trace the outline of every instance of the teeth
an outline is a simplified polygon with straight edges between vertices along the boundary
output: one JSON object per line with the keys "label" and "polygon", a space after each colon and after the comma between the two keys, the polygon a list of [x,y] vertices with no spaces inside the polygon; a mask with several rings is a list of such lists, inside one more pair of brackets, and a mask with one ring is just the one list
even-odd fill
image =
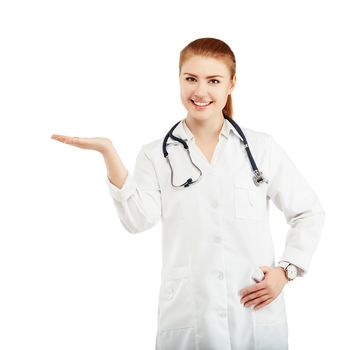
{"label": "teeth", "polygon": [[205,106],[210,104],[210,102],[206,103],[197,102],[193,101],[194,103],[195,104],[199,106]]}

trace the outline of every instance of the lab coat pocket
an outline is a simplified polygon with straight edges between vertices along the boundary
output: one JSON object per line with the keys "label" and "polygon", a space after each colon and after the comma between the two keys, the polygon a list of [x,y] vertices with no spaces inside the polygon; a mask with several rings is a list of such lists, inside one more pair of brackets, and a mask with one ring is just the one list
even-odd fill
{"label": "lab coat pocket", "polygon": [[255,324],[275,324],[287,321],[286,320],[286,311],[285,306],[284,295],[282,291],[277,297],[268,304],[257,310],[253,310],[253,315],[255,319]]}
{"label": "lab coat pocket", "polygon": [[175,349],[182,350],[195,350],[194,322],[195,318],[194,308],[194,304],[191,275],[188,267],[178,267],[162,272],[162,279],[159,298],[158,321],[158,330],[156,344],[156,350],[171,350]]}
{"label": "lab coat pocket", "polygon": [[170,330],[194,326],[194,305],[192,283],[189,268],[185,266],[181,267],[176,267],[162,273],[162,279],[160,291],[159,306],[159,331]]}
{"label": "lab coat pocket", "polygon": [[262,190],[255,188],[245,186],[241,185],[235,185],[234,188],[235,217],[242,219],[261,219],[263,216],[263,212],[264,196]]}
{"label": "lab coat pocket", "polygon": [[255,324],[255,345],[254,350],[288,350],[288,327],[287,322],[278,322],[280,323],[268,324]]}
{"label": "lab coat pocket", "polygon": [[186,327],[188,328],[183,328],[166,331],[163,331],[157,334],[156,339],[156,350],[198,350],[198,346],[196,346],[195,341],[194,332],[194,328],[190,327]]}
{"label": "lab coat pocket", "polygon": [[252,311],[254,321],[255,337],[255,350],[288,350],[288,330],[284,295],[283,290],[273,301],[259,309]]}

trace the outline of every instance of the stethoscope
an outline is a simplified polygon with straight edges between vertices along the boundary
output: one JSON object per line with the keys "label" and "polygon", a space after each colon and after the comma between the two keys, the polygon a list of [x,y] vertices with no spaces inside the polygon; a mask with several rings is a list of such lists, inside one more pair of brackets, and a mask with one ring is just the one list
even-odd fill
{"label": "stethoscope", "polygon": [[[163,147],[163,153],[169,164],[171,171],[171,182],[172,186],[178,188],[182,187],[186,187],[199,181],[202,176],[202,171],[193,161],[190,154],[189,148],[186,142],[180,138],[177,137],[172,134],[173,131],[176,127],[182,120],[181,120],[175,124],[166,135],[164,139],[162,149]],[[169,137],[177,141],[182,144],[184,148],[187,152],[191,162],[195,168],[199,171],[200,175],[197,179],[193,181],[192,178],[187,179],[186,182],[180,185],[174,185],[173,180],[173,169],[170,162],[166,148],[166,143]],[[255,185],[258,186],[264,182],[268,184],[268,180],[264,177],[262,172],[258,170],[258,169],[251,153],[246,138],[238,124],[233,120],[229,118],[224,114],[224,118],[228,120],[233,126],[237,131],[243,140],[244,148],[246,149],[253,173],[253,180]]]}

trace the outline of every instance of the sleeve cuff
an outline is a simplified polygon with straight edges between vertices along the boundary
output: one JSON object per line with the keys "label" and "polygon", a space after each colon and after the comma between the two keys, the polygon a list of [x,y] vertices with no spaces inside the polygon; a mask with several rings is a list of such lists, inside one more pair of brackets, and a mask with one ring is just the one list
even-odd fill
{"label": "sleeve cuff", "polygon": [[134,179],[130,173],[128,170],[128,174],[126,178],[122,187],[123,188],[119,188],[109,181],[108,175],[106,175],[106,181],[109,191],[110,195],[116,200],[120,202],[126,201],[136,190],[137,187]]}
{"label": "sleeve cuff", "polygon": [[[305,273],[305,271],[301,268],[295,264],[290,261],[284,260],[280,260],[279,263],[283,261],[289,263],[290,263],[296,266],[298,271],[298,275],[299,277],[303,277]],[[279,265],[280,264],[276,265],[279,266]]]}
{"label": "sleeve cuff", "polygon": [[308,271],[310,266],[310,256],[302,252],[298,249],[290,247],[287,247],[284,252],[283,255],[279,261],[287,261],[298,267],[298,271],[300,275],[300,276],[304,276]]}

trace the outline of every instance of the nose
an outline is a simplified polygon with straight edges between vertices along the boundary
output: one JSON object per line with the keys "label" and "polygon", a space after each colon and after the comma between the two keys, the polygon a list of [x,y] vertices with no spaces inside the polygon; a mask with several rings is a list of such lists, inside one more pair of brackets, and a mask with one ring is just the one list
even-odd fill
{"label": "nose", "polygon": [[198,83],[194,92],[195,97],[200,98],[206,97],[207,95],[207,88],[205,80],[204,82],[200,82]]}

